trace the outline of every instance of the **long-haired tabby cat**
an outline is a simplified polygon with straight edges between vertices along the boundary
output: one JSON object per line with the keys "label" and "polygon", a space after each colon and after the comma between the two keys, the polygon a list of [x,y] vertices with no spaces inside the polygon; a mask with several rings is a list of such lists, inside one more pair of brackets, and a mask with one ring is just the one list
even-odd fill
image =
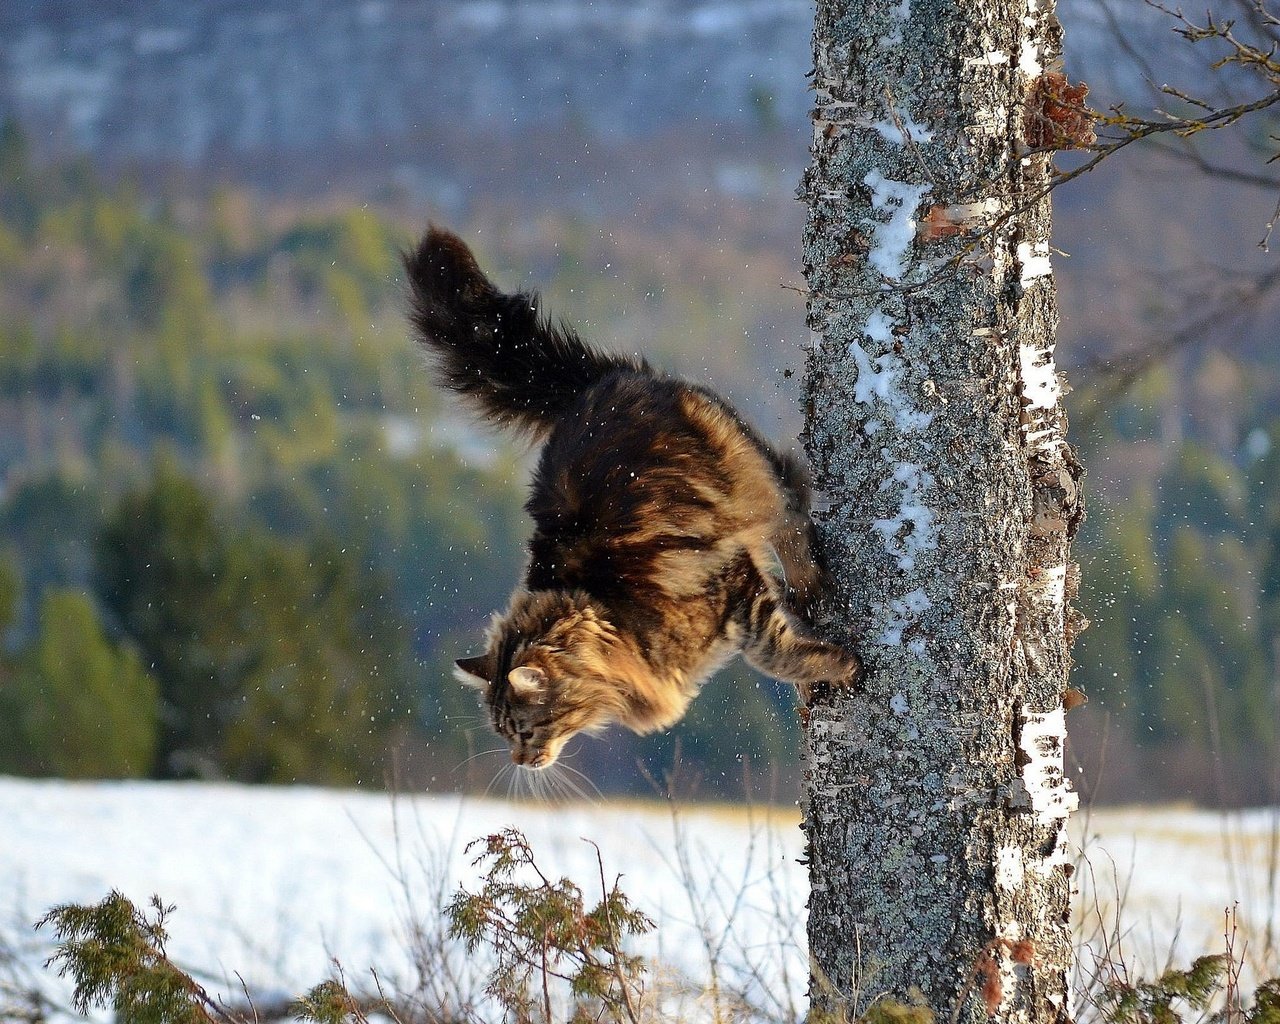
{"label": "long-haired tabby cat", "polygon": [[[668,727],[680,718],[704,681],[736,652],[769,676],[796,683],[806,700],[812,683],[852,684],[861,670],[856,655],[814,635],[807,618],[824,585],[813,551],[806,476],[799,463],[772,448],[715,393],[656,372],[643,361],[597,352],[567,327],[542,318],[535,293],[502,294],[483,274],[465,243],[450,233],[433,227],[404,261],[412,292],[410,319],[444,386],[464,396],[488,418],[544,442],[526,507],[535,525],[526,577],[488,629],[486,653],[457,661],[459,679],[482,692],[496,731],[510,743],[513,762],[530,769],[550,765],[572,735],[618,723],[640,734]],[[786,583],[771,570],[780,561]]]}

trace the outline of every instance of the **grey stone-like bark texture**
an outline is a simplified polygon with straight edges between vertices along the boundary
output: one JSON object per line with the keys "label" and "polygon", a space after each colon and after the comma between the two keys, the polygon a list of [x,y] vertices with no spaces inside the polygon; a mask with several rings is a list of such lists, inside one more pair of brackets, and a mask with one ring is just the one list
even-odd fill
{"label": "grey stone-like bark texture", "polygon": [[[869,672],[859,693],[820,695],[807,713],[805,825],[812,883],[809,929],[814,1009],[852,1017],[879,996],[928,1003],[944,1022],[959,1005],[962,1020],[1069,1021],[1071,866],[1063,827],[1075,801],[1062,772],[1069,647],[1080,622],[1070,606],[1078,575],[1067,548],[1081,514],[1078,464],[1067,442],[1052,349],[1057,317],[1049,259],[1050,203],[1027,201],[1046,181],[1047,156],[1025,156],[1026,102],[1036,79],[1060,66],[1060,32],[1050,0],[818,0],[816,21],[812,163],[800,191],[809,211],[804,248],[812,338],[806,387],[806,438],[820,503],[815,515],[837,586],[830,608],[831,635],[856,638]],[[969,251],[963,233],[1028,204]]]}

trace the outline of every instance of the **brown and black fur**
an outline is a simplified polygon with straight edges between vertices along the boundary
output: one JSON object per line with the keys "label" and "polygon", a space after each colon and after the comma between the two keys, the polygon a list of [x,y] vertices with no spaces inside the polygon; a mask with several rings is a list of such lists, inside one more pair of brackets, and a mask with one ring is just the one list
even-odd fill
{"label": "brown and black fur", "polygon": [[[642,361],[596,352],[567,327],[543,319],[535,293],[501,294],[484,275],[463,241],[434,227],[404,260],[412,290],[410,318],[424,348],[434,356],[439,382],[467,398],[490,419],[544,440],[526,507],[535,522],[528,569],[508,608],[490,624],[486,654],[458,661],[460,679],[484,691],[495,729],[511,743],[513,761],[531,768],[551,764],[570,735],[617,723],[642,734],[677,722],[705,679],[737,652],[766,674],[797,684],[804,697],[813,683],[851,684],[861,669],[856,655],[816,637],[807,622],[825,583],[814,553],[806,473],[796,461],[775,451],[715,393],[659,373]],[[771,569],[780,561],[785,583]]]}

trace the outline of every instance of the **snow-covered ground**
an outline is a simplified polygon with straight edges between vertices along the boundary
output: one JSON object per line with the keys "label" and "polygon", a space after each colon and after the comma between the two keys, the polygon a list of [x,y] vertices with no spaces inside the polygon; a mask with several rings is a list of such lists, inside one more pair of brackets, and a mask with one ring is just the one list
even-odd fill
{"label": "snow-covered ground", "polygon": [[[590,894],[597,874],[595,842],[609,878],[621,873],[623,889],[660,924],[651,955],[695,977],[706,968],[705,933],[735,970],[765,974],[772,993],[802,993],[804,872],[796,863],[802,841],[792,810],[683,807],[675,815],[664,805],[639,803],[543,806],[441,796],[390,797],[381,793],[190,784],[34,782],[0,778],[0,933],[23,942],[30,940],[29,923],[55,903],[96,901],[115,888],[141,904],[154,893],[178,907],[171,921],[171,953],[177,961],[222,974],[213,980],[238,990],[237,972],[256,991],[297,993],[326,976],[334,956],[353,980],[374,964],[385,976],[410,974],[405,937],[411,921],[430,920],[443,898],[476,876],[463,849],[468,841],[514,824],[527,834],[546,874],[571,876]],[[1088,860],[1078,875],[1085,932],[1093,930],[1097,904],[1111,923],[1118,892],[1129,960],[1161,965],[1175,943],[1183,957],[1220,947],[1224,908],[1239,900],[1243,927],[1260,932],[1268,916],[1280,928],[1272,868],[1277,814],[1261,810],[1229,816],[1183,809],[1104,810],[1076,823]]]}

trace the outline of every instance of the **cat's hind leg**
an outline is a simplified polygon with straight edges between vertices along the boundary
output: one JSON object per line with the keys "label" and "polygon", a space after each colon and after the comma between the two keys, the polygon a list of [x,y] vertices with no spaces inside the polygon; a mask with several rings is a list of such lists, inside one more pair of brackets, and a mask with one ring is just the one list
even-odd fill
{"label": "cat's hind leg", "polygon": [[745,626],[743,655],[752,666],[775,678],[796,684],[804,701],[808,702],[812,684],[823,683],[838,687],[853,686],[862,675],[862,664],[856,654],[816,636],[807,625],[796,618],[782,605],[769,585],[761,580],[762,586],[752,597]]}
{"label": "cat's hind leg", "polygon": [[820,557],[816,530],[810,518],[811,489],[807,470],[797,458],[789,453],[773,452],[774,464],[786,501],[780,521],[769,542],[781,566],[786,585],[785,599],[789,608],[808,623],[814,623],[818,605],[831,589],[830,578]]}
{"label": "cat's hind leg", "polygon": [[781,567],[785,583],[785,602],[796,615],[808,623],[815,623],[818,606],[831,589],[830,578],[817,555],[816,530],[806,514],[792,512],[769,541]]}

